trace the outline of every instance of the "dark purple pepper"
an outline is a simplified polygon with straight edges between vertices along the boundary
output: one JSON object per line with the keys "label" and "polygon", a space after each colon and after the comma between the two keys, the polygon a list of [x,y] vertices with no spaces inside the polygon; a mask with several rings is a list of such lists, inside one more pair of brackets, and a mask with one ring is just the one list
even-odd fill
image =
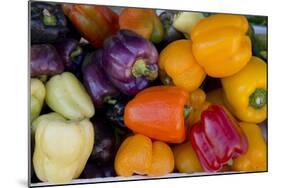
{"label": "dark purple pepper", "polygon": [[49,44],[42,44],[40,45],[32,45],[30,53],[31,73],[32,77],[44,75],[51,76],[53,75],[62,73],[64,70],[64,66],[63,62],[59,56],[54,46]]}
{"label": "dark purple pepper", "polygon": [[83,63],[84,67],[82,68],[84,84],[93,101],[95,105],[95,107],[100,108],[104,106],[104,103],[109,103],[114,102],[111,98],[119,94],[119,92],[112,84],[108,79],[105,74],[102,68],[101,69],[102,53],[101,49],[96,51],[88,55]]}
{"label": "dark purple pepper", "polygon": [[127,95],[134,95],[149,85],[149,83],[157,78],[158,74],[158,66],[157,62],[158,58],[158,53],[156,49],[151,42],[145,39],[139,35],[131,31],[127,30],[119,30],[115,36],[108,38],[105,42],[103,47],[102,66],[111,82],[122,92]]}
{"label": "dark purple pepper", "polygon": [[115,145],[115,141],[114,128],[111,126],[112,125],[103,119],[95,118],[91,120],[94,128],[95,140],[93,149],[90,158],[91,160],[95,160],[101,162],[107,162],[113,159],[114,157]]}
{"label": "dark purple pepper", "polygon": [[31,13],[30,17],[31,17],[30,29],[31,29],[31,44],[51,43],[55,42],[65,37],[69,34],[70,30],[69,26],[68,28],[67,20],[60,5],[46,2],[31,2],[31,8],[30,6]]}
{"label": "dark purple pepper", "polygon": [[65,71],[74,73],[77,77],[81,77],[82,73],[81,72],[81,65],[83,61],[84,55],[83,50],[79,43],[80,42],[75,39],[71,38],[66,38],[54,44],[55,48],[56,47],[58,53],[63,61],[65,67]]}

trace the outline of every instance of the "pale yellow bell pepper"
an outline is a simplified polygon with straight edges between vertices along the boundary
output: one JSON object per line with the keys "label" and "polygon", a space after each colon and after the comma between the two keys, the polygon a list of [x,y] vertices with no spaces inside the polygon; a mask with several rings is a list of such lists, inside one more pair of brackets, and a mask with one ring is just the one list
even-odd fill
{"label": "pale yellow bell pepper", "polygon": [[35,172],[38,178],[43,182],[60,183],[65,183],[79,177],[86,164],[87,161],[92,151],[94,143],[94,131],[92,123],[87,119],[79,121],[73,120],[65,120],[64,117],[56,113],[51,113],[40,116],[33,122],[32,127],[35,134],[35,147],[33,157],[33,163]]}
{"label": "pale yellow bell pepper", "polygon": [[61,74],[54,76],[47,82],[46,87],[46,102],[51,109],[60,114],[64,116],[65,118],[73,120],[80,120],[85,118],[89,118],[93,116],[95,112],[94,106],[89,95],[84,87],[76,77],[70,72],[65,72]]}

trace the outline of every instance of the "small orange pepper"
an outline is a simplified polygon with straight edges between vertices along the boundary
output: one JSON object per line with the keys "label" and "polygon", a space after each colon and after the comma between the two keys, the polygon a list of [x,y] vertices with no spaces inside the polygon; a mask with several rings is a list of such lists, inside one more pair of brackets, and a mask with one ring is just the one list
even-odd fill
{"label": "small orange pepper", "polygon": [[171,149],[168,145],[163,142],[158,141],[152,142],[148,137],[138,134],[136,134],[125,139],[125,140],[121,145],[117,152],[114,163],[115,170],[117,175],[126,177],[135,174],[153,176],[161,176],[169,173],[173,171],[174,167],[174,159],[173,154]]}
{"label": "small orange pepper", "polygon": [[172,143],[179,143],[183,142],[186,138],[185,120],[185,116],[190,112],[189,103],[189,93],[185,90],[179,87],[173,86],[155,86],[143,90],[136,95],[135,98],[128,102],[125,107],[124,120],[126,126],[134,132],[137,133],[142,134],[151,138]]}
{"label": "small orange pepper", "polygon": [[191,128],[191,126],[201,120],[201,115],[202,111],[206,110],[210,104],[210,103],[206,101],[206,96],[205,92],[201,89],[200,88],[196,90],[192,92],[191,91],[190,97],[190,101],[192,109],[192,110],[187,120],[188,124],[188,128]]}

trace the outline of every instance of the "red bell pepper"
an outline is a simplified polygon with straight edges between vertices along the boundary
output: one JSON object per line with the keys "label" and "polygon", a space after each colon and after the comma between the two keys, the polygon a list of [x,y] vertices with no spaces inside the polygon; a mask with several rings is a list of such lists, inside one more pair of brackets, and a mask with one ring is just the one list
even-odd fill
{"label": "red bell pepper", "polygon": [[248,148],[248,142],[246,137],[236,121],[230,115],[222,106],[216,105],[210,105],[206,110],[202,112],[201,117],[201,121],[193,126],[191,130],[190,137],[191,142],[192,146],[196,152],[201,164],[205,171],[209,171],[211,172],[220,170],[224,165],[232,161],[232,159],[237,157],[246,152]]}
{"label": "red bell pepper", "polygon": [[109,8],[107,7],[95,5],[82,5],[68,4],[64,4],[63,7],[64,14],[67,16],[76,28],[86,40],[88,40],[93,46],[98,48],[102,46],[104,40],[108,37],[115,34],[119,28],[118,15]]}

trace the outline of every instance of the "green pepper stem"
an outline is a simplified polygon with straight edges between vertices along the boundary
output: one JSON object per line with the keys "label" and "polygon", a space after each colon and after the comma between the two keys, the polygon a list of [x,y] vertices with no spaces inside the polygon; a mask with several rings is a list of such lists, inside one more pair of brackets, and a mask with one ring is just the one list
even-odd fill
{"label": "green pepper stem", "polygon": [[57,20],[55,16],[50,13],[47,9],[43,9],[43,23],[47,26],[55,26],[57,22]]}
{"label": "green pepper stem", "polygon": [[76,57],[82,53],[82,50],[80,46],[78,46],[71,52],[70,57],[72,59]]}
{"label": "green pepper stem", "polygon": [[135,78],[137,78],[143,76],[147,77],[149,80],[153,80],[158,76],[158,72],[153,70],[151,70],[148,68],[144,59],[137,59],[132,68],[132,73]]}
{"label": "green pepper stem", "polygon": [[260,109],[261,108],[265,105],[266,105],[267,101],[267,94],[265,89],[259,88],[257,89],[251,94],[249,98],[249,102],[250,106],[256,109]]}
{"label": "green pepper stem", "polygon": [[184,114],[184,119],[187,119],[189,116],[192,110],[192,107],[190,106],[185,105],[184,108],[183,112]]}

